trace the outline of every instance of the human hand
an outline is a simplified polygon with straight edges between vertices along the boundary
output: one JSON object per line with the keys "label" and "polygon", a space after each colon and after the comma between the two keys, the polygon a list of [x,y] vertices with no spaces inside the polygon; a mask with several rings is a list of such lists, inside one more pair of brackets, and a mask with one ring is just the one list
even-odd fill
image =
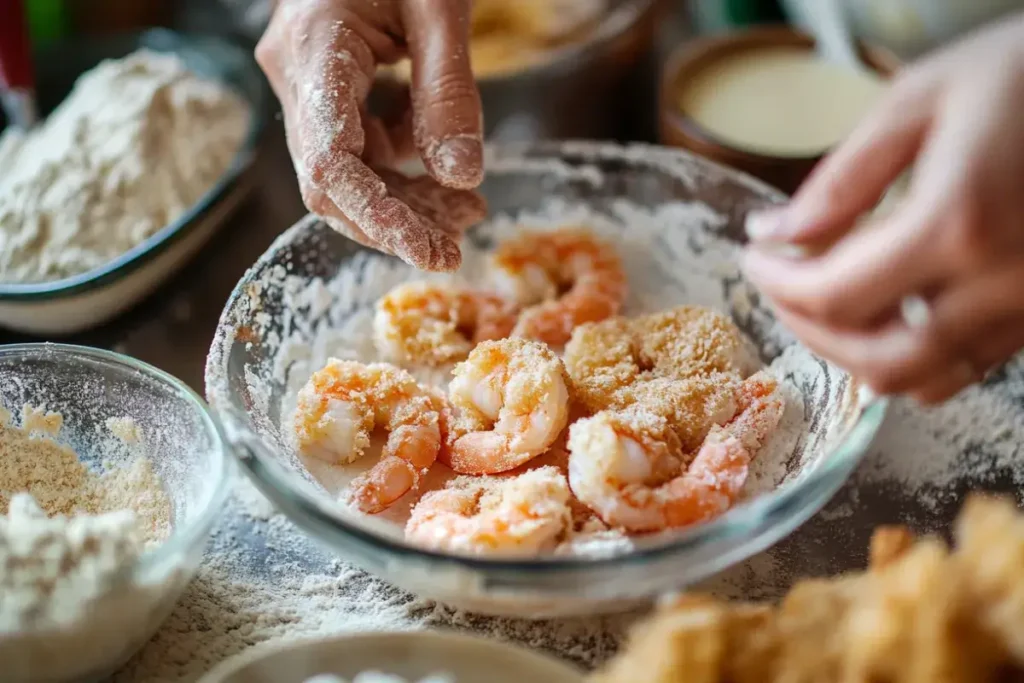
{"label": "human hand", "polygon": [[[885,100],[843,145],[823,161],[787,206],[749,216],[747,228],[753,243],[743,258],[746,274],[774,304],[779,318],[811,349],[842,366],[880,393],[907,393],[926,403],[945,400],[1024,348],[1024,88],[1024,14],[979,33],[910,68],[897,77]],[[856,219],[874,206],[888,185],[913,162],[915,168],[906,196],[893,212],[853,229]],[[900,313],[902,303],[919,296],[929,303],[928,319],[912,325]],[[795,255],[793,245],[806,248]]]}
{"label": "human hand", "polygon": [[[483,158],[481,105],[468,58],[469,0],[279,0],[267,29],[256,49],[256,56],[282,106],[287,139],[305,205],[335,229],[359,243],[390,253],[423,270],[453,271],[462,261],[458,243],[462,231],[485,216],[485,201],[472,189],[481,183]],[[392,63],[409,54],[413,67],[408,111],[396,120],[385,122],[368,114],[365,104],[378,65]],[[390,168],[415,148],[430,175],[411,179]]]}

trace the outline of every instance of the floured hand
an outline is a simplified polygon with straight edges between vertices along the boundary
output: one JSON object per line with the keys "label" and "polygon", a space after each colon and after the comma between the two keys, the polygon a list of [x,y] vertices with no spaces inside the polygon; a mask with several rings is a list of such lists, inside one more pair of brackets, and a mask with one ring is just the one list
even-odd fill
{"label": "floured hand", "polygon": [[[453,271],[462,263],[458,242],[463,231],[486,215],[484,199],[472,189],[481,183],[483,169],[481,105],[468,60],[469,0],[280,0],[255,54],[282,105],[288,144],[306,207],[358,243],[396,255],[420,270]],[[378,65],[393,63],[408,54],[413,65],[409,110],[397,121],[383,121],[368,114],[364,105]],[[411,179],[390,168],[415,148],[430,175]]]}

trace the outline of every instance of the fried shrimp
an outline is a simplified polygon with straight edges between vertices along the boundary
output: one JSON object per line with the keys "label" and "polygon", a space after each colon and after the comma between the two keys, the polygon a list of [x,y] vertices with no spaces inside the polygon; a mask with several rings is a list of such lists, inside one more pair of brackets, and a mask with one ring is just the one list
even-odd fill
{"label": "fried shrimp", "polygon": [[624,406],[630,402],[631,397],[622,394],[623,390],[642,381],[658,378],[674,380],[716,373],[744,372],[751,365],[741,332],[726,316],[710,309],[698,306],[683,306],[671,310],[631,319],[616,318],[577,327],[565,348],[564,359],[577,398],[594,411]]}
{"label": "fried shrimp", "polygon": [[626,297],[626,279],[624,267],[613,246],[583,228],[566,228],[549,232],[527,232],[499,246],[493,256],[493,263],[500,290],[527,308],[521,314],[512,335],[533,339],[557,346],[564,345],[577,325],[604,320],[618,313]]}
{"label": "fried shrimp", "polygon": [[765,373],[759,373],[742,383],[736,393],[738,413],[729,423],[712,426],[688,468],[682,444],[668,417],[649,411],[642,403],[618,410],[607,410],[575,423],[570,428],[569,480],[573,493],[608,524],[634,533],[686,526],[710,520],[726,511],[738,499],[746,480],[751,459],[781,418],[783,405],[776,380]]}
{"label": "fried shrimp", "polygon": [[516,323],[516,305],[494,294],[475,291],[452,284],[418,281],[396,286],[378,302],[373,324],[375,341],[378,349],[383,355],[397,362],[421,362],[433,366],[464,359],[475,345],[482,341],[504,338],[510,335]]}
{"label": "fried shrimp", "polygon": [[448,425],[449,436],[439,458],[455,471],[464,474],[495,474],[516,468],[548,449],[568,422],[569,394],[564,368],[559,358],[544,344],[522,339],[506,339],[480,343],[465,361],[456,366],[449,388],[449,398],[453,408]]}
{"label": "fried shrimp", "polygon": [[564,475],[556,467],[543,467],[514,476],[498,477],[460,477],[452,481],[443,489],[426,493],[413,509],[405,529],[406,538],[411,542],[434,549],[473,554],[533,555],[553,548],[571,524],[570,491]]}
{"label": "fried shrimp", "polygon": [[299,452],[335,464],[350,463],[362,456],[369,444],[371,432],[377,427],[387,430],[388,436],[380,459],[373,467],[350,484],[349,492],[358,509],[371,514],[384,510],[416,485],[437,458],[441,439],[436,399],[418,385],[409,373],[388,364],[369,364],[331,359],[325,367],[315,373],[299,393],[293,426]]}

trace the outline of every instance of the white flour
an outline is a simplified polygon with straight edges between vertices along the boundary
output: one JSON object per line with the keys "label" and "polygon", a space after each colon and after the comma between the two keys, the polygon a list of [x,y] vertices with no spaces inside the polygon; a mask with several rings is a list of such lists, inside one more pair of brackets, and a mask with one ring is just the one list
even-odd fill
{"label": "white flour", "polygon": [[535,648],[590,666],[605,660],[613,653],[631,618],[605,617],[540,621],[486,617],[459,611],[413,596],[337,558],[303,534],[278,512],[255,520],[249,513],[266,514],[271,508],[245,479],[239,481],[204,565],[154,639],[113,679],[111,683],[147,683],[195,680],[221,660],[260,644],[369,631],[398,631],[442,629],[470,632]]}
{"label": "white flour", "polygon": [[[138,453],[119,463],[109,459],[105,468],[93,471],[69,448],[54,440],[66,426],[64,415],[25,404],[20,427],[0,422],[0,509],[7,513],[0,516],[0,658],[3,683],[58,683],[92,677],[117,665],[138,645],[138,634],[150,632],[161,613],[162,603],[177,572],[164,570],[159,577],[140,571],[146,550],[157,547],[170,532],[171,504],[144,456]],[[125,451],[143,435],[131,418],[117,417],[106,421],[113,440],[100,435],[98,451],[111,455],[122,450],[113,442],[120,441]]]}
{"label": "white flour", "polygon": [[124,510],[102,514],[48,517],[29,494],[19,493],[12,497],[7,515],[0,518],[0,634],[72,624],[81,619],[100,597],[110,589],[125,567],[137,560],[144,546],[135,532],[136,519],[130,511]]}
{"label": "white flour", "polygon": [[213,187],[235,158],[248,131],[249,113],[246,103],[221,85],[193,75],[178,57],[143,50],[125,58],[104,62],[82,76],[67,99],[37,128],[27,134],[10,128],[0,139],[0,282],[35,282],[66,278],[101,266],[143,242],[186,212]]}

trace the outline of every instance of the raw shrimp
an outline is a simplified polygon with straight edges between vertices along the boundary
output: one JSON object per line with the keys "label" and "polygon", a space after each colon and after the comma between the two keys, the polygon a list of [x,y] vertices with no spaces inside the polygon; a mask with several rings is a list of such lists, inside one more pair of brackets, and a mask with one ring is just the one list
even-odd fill
{"label": "raw shrimp", "polygon": [[517,321],[515,304],[493,294],[475,291],[449,283],[419,281],[398,285],[378,302],[373,325],[375,341],[379,351],[388,358],[400,362],[420,362],[435,366],[465,358],[473,347],[480,341],[503,338],[510,335]]}
{"label": "raw shrimp", "polygon": [[501,291],[527,307],[521,314],[512,335],[537,340],[560,347],[569,339],[574,328],[580,324],[604,320],[618,313],[626,297],[626,278],[623,265],[614,247],[583,228],[565,228],[549,232],[527,232],[499,246],[493,256],[494,271]]}
{"label": "raw shrimp", "polygon": [[739,496],[746,481],[750,460],[781,418],[783,403],[776,380],[765,373],[759,373],[744,382],[737,392],[738,414],[726,425],[713,425],[693,460],[687,468],[681,444],[667,417],[648,411],[641,403],[619,410],[604,411],[573,424],[570,429],[569,481],[575,495],[592,509],[608,524],[632,532],[641,532],[686,526],[710,520],[728,510]]}
{"label": "raw shrimp", "polygon": [[294,418],[294,429],[299,452],[331,463],[342,464],[352,462],[364,454],[374,427],[381,427],[389,433],[380,460],[367,472],[351,482],[349,492],[358,508],[370,514],[384,510],[417,484],[436,459],[441,441],[437,403],[405,370],[383,363],[369,364],[331,359],[325,367],[313,374],[298,396],[298,403]]}
{"label": "raw shrimp", "polygon": [[533,555],[553,548],[570,525],[569,488],[564,475],[552,466],[528,471],[516,476],[492,477],[460,477],[452,481],[443,489],[426,493],[412,510],[405,529],[406,538],[413,543],[435,549],[471,554]]}
{"label": "raw shrimp", "polygon": [[549,448],[567,423],[570,400],[564,368],[559,358],[544,344],[521,338],[484,342],[477,346],[465,361],[456,366],[449,388],[449,397],[453,410],[448,425],[449,437],[439,457],[456,472],[466,474],[494,474],[517,468]]}
{"label": "raw shrimp", "polygon": [[576,327],[565,349],[564,360],[577,398],[594,411],[625,406],[631,402],[631,397],[622,393],[625,388],[652,378],[682,379],[715,373],[744,372],[753,366],[751,355],[739,329],[725,316],[713,310],[698,306],[683,306],[674,309],[632,319],[616,318]]}

